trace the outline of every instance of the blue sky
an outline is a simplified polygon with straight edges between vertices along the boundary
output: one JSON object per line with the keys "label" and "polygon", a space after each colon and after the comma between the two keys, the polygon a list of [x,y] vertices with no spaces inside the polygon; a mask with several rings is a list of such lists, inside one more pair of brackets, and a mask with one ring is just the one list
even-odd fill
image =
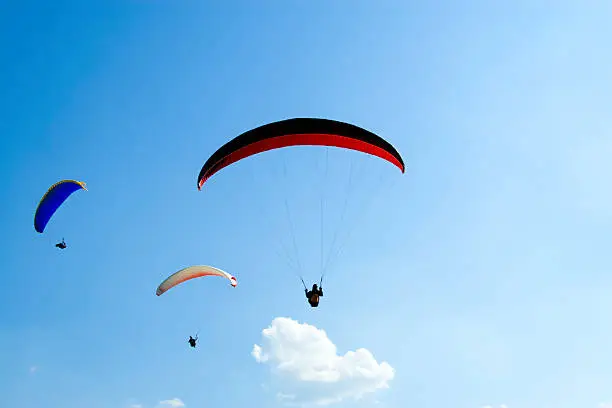
{"label": "blue sky", "polygon": [[[377,366],[386,361],[394,370],[386,388],[367,393],[358,404],[392,408],[419,407],[595,408],[612,400],[610,229],[612,223],[610,106],[612,101],[610,5],[599,2],[516,1],[510,6],[483,1],[410,3],[406,2],[224,2],[223,6],[194,2],[131,1],[45,2],[4,2],[0,16],[0,152],[4,186],[0,191],[3,240],[0,257],[4,289],[0,305],[0,393],[5,407],[155,407],[176,397],[187,407],[280,407],[277,394],[352,395],[364,384],[302,384],[303,365],[290,372],[278,368],[286,356],[257,361],[251,353],[256,343],[273,355],[289,339],[266,327],[285,324],[288,331],[305,329],[292,320],[326,330],[310,332],[320,343],[291,343],[304,365],[330,357],[323,349],[333,342],[340,356],[363,347],[370,351]],[[401,151],[408,169],[403,176],[390,165],[355,154],[307,148],[268,153],[223,170],[200,192],[195,179],[206,158],[225,141],[257,125],[295,116],[327,117],[354,123],[381,134]],[[300,261],[310,282],[318,277],[320,234],[329,242],[343,205],[347,166],[355,164],[362,170],[343,228],[346,246],[325,283],[325,297],[316,311],[306,305],[300,282],[277,252],[279,239],[291,246],[282,199],[288,199],[295,222]],[[66,177],[86,181],[90,191],[75,193],[40,236],[33,230],[33,213],[42,194],[53,183]],[[191,264],[211,264],[239,277],[236,290],[215,279],[194,281],[157,298],[154,289],[168,274]],[[327,224],[322,235],[318,227],[320,194],[325,194]],[[199,329],[199,349],[189,349],[185,339]],[[70,248],[61,253],[52,245],[64,236]],[[329,174],[324,177],[325,154],[329,154]],[[355,406],[349,397],[337,406]]]}

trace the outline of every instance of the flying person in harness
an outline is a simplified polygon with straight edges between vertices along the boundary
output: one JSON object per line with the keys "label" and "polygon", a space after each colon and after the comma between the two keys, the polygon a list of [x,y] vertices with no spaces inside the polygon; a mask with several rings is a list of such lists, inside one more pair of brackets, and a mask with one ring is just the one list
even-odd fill
{"label": "flying person in harness", "polygon": [[197,334],[195,338],[194,338],[191,336],[190,336],[188,341],[190,346],[193,348],[197,347],[196,346],[196,342],[198,339],[198,337]]}
{"label": "flying person in harness", "polygon": [[61,249],[65,249],[67,246],[64,240],[64,238],[61,239],[63,240],[55,245],[56,247]]}
{"label": "flying person in harness", "polygon": [[319,298],[323,296],[323,292],[321,287],[320,289],[316,283],[314,283],[310,291],[305,288],[305,293],[309,303],[311,307],[318,307],[319,302]]}

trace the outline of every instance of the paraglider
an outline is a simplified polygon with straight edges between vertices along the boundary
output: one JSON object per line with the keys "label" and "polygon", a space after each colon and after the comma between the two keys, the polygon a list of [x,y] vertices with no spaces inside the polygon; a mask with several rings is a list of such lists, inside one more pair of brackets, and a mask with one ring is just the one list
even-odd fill
{"label": "paraglider", "polygon": [[306,297],[311,307],[318,307],[319,302],[319,298],[323,296],[323,291],[321,286],[320,289],[316,283],[314,283],[310,291],[309,292],[306,288],[305,291]]}
{"label": "paraglider", "polygon": [[228,273],[212,266],[201,265],[199,266],[191,266],[183,269],[173,274],[163,281],[158,287],[156,291],[158,297],[170,289],[184,282],[195,278],[207,276],[217,276],[225,278],[229,280],[232,287],[236,287],[238,283],[235,277]]}
{"label": "paraglider", "polygon": [[[215,174],[224,168],[243,159],[271,150],[294,146],[315,146],[336,147],[360,152],[383,159],[395,166],[404,174],[405,170],[404,162],[398,151],[388,142],[379,136],[358,126],[334,120],[317,118],[292,118],[263,125],[243,133],[226,143],[218,149],[206,160],[199,173],[196,181],[198,190],[202,190],[203,185]],[[315,284],[310,291],[304,286],[305,291],[309,304],[313,307],[318,307],[319,298],[323,296],[322,289]],[[322,281],[327,263],[322,266],[321,277]],[[289,218],[289,225],[293,236],[293,226]],[[290,213],[285,199],[286,214]],[[323,230],[323,215],[321,215],[321,230]],[[323,260],[323,247],[320,256]],[[323,197],[320,204],[323,209]],[[294,247],[297,247],[294,236]],[[335,236],[332,241],[332,246],[335,242]]]}
{"label": "paraglider", "polygon": [[[232,287],[237,287],[237,281],[235,277],[228,273],[212,266],[200,265],[195,266],[191,266],[178,271],[167,278],[159,285],[156,291],[158,297],[170,289],[184,282],[195,278],[207,276],[216,276],[228,279]],[[189,336],[188,344],[195,349],[198,338],[198,333],[195,337]]]}
{"label": "paraglider", "polygon": [[[61,205],[67,200],[70,195],[79,190],[87,190],[85,183],[73,180],[63,180],[51,186],[41,199],[37,207],[34,218],[34,224],[35,230],[39,233],[43,233],[49,221]],[[64,250],[67,246],[63,238],[62,241],[54,246]]]}

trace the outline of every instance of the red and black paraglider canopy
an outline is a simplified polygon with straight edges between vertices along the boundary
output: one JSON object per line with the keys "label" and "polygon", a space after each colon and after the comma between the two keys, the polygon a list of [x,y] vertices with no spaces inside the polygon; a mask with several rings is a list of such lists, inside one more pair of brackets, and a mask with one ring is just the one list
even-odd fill
{"label": "red and black paraglider canopy", "polygon": [[208,179],[223,168],[247,157],[270,150],[297,145],[328,146],[350,149],[376,156],[388,161],[398,167],[403,173],[405,169],[403,160],[395,148],[389,143],[377,135],[362,128],[346,123],[327,119],[311,118],[295,118],[267,124],[248,131],[231,140],[220,148],[206,161],[199,174],[197,184],[199,191]]}

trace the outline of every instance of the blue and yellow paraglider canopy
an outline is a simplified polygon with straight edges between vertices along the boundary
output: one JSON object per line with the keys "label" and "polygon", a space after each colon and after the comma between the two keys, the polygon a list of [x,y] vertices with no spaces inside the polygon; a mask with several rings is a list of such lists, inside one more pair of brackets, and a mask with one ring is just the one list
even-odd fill
{"label": "blue and yellow paraglider canopy", "polygon": [[57,210],[67,199],[72,193],[82,189],[87,190],[85,183],[74,180],[62,180],[51,186],[45,194],[44,194],[37,207],[34,219],[34,225],[35,229],[38,233],[42,233],[51,218]]}

